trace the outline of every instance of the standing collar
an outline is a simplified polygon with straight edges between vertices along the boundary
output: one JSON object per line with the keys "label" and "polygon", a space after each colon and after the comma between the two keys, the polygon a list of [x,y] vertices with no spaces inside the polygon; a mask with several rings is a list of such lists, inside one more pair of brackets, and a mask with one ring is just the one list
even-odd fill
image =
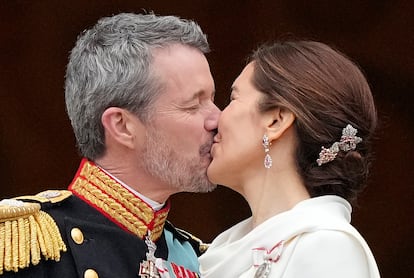
{"label": "standing collar", "polygon": [[94,164],[98,167],[108,175],[115,180],[120,184],[127,189],[132,193],[149,205],[154,209],[152,210],[158,211],[162,209],[165,205],[165,203],[159,203],[147,197],[135,190],[119,179],[100,166],[96,164]]}
{"label": "standing collar", "polygon": [[163,229],[170,207],[170,202],[167,201],[166,206],[158,211],[155,211],[150,205],[117,181],[100,168],[94,163],[84,158],[81,163],[72,183],[69,185],[69,189],[74,194],[102,213],[113,222],[125,230],[142,238],[150,231],[152,240],[155,241],[161,236]]}

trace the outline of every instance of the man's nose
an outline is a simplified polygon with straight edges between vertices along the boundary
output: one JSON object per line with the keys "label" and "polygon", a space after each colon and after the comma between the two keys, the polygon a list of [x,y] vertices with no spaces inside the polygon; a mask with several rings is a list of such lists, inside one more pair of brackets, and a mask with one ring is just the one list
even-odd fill
{"label": "man's nose", "polygon": [[213,103],[212,104],[209,113],[205,121],[205,129],[209,131],[211,131],[217,129],[219,117],[221,113],[220,109]]}

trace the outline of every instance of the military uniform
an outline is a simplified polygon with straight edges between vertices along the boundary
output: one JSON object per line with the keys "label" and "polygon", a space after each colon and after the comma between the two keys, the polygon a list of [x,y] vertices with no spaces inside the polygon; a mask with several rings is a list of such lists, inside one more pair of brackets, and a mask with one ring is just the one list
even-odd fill
{"label": "military uniform", "polygon": [[[104,278],[115,277],[119,278],[136,277],[198,277],[198,263],[197,258],[206,248],[201,242],[187,233],[177,229],[166,220],[169,209],[169,201],[161,211],[155,212],[150,206],[109,176],[92,162],[84,158],[73,181],[67,190],[43,192],[35,196],[24,196],[15,198],[25,203],[0,205],[3,209],[0,226],[0,277],[50,277],[69,278],[80,277],[93,278],[99,277]],[[158,270],[152,274],[154,266]],[[25,206],[35,206],[30,209]]]}

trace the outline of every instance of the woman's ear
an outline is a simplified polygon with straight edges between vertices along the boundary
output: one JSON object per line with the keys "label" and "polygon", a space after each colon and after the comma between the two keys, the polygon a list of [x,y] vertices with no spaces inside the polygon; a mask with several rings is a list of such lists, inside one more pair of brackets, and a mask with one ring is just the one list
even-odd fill
{"label": "woman's ear", "polygon": [[133,148],[136,133],[134,132],[136,123],[135,122],[139,120],[126,110],[118,107],[108,107],[103,113],[101,117],[101,121],[104,128],[105,134],[105,140],[109,143],[114,141],[129,148]]}
{"label": "woman's ear", "polygon": [[268,116],[266,129],[266,133],[270,141],[270,142],[277,139],[283,135],[286,130],[290,128],[293,124],[296,118],[292,111],[282,107],[279,107],[269,112]]}

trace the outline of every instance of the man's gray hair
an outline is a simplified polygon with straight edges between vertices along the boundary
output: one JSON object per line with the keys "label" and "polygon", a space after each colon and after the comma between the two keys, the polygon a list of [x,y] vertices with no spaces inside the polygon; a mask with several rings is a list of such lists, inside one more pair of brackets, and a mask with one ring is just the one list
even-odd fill
{"label": "man's gray hair", "polygon": [[148,121],[150,114],[150,106],[160,92],[162,84],[156,80],[151,67],[153,57],[152,53],[155,48],[165,47],[177,43],[193,47],[204,53],[210,52],[206,36],[196,22],[179,18],[174,16],[157,16],[153,14],[141,14],[124,13],[100,19],[94,27],[83,32],[79,37],[75,46],[71,52],[66,72],[65,93],[66,107],[76,138],[79,149],[82,155],[93,160],[105,153],[105,144],[104,131],[101,121],[102,114],[108,107],[118,107],[123,108],[135,114],[144,122]]}

